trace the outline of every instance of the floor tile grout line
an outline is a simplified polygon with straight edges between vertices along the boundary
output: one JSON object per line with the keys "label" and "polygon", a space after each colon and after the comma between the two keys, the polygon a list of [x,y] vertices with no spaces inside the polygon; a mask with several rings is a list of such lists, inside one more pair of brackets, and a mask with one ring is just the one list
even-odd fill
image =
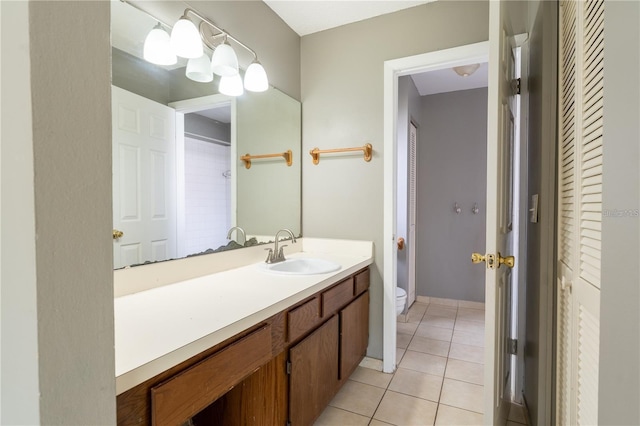
{"label": "floor tile grout line", "polygon": [[[447,352],[445,367],[442,380],[440,387],[440,391],[438,397],[438,401],[436,409],[436,413],[434,419],[434,426],[437,421],[442,397],[442,393],[444,388],[444,382],[446,375],[447,368],[449,363],[449,357],[451,350],[451,346],[453,338],[453,332],[452,330],[451,338],[449,342],[449,348]],[[455,325],[457,318],[457,314],[458,310],[456,307],[456,316],[454,319],[454,331],[455,329]]]}

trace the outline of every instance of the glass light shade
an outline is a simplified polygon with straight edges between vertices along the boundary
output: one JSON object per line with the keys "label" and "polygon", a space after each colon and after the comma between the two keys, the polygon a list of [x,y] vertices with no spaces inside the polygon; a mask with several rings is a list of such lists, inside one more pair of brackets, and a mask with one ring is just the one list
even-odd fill
{"label": "glass light shade", "polygon": [[471,75],[476,72],[479,68],[481,64],[471,64],[469,65],[468,65],[453,67],[453,69],[459,76],[463,77],[467,77]]}
{"label": "glass light shade", "polygon": [[186,77],[194,81],[199,82],[205,83],[213,81],[213,74],[211,70],[210,62],[209,57],[204,53],[201,57],[194,59],[189,59],[186,69]]}
{"label": "glass light shade", "polygon": [[221,77],[218,89],[219,93],[229,96],[241,96],[244,92],[242,80],[239,74],[232,76],[225,76]]}
{"label": "glass light shade", "polygon": [[235,52],[231,46],[225,41],[225,42],[216,47],[212,56],[211,67],[213,73],[223,77],[230,77],[239,74],[238,60]]}
{"label": "glass light shade", "polygon": [[187,16],[182,16],[176,23],[173,28],[171,34],[171,39],[170,44],[173,51],[176,55],[185,58],[200,58],[204,53],[200,35],[194,23]]}
{"label": "glass light shade", "polygon": [[143,50],[143,56],[146,61],[159,65],[173,65],[177,63],[177,58],[170,47],[170,36],[162,27],[159,22],[148,34],[145,40]]}
{"label": "glass light shade", "polygon": [[267,76],[266,72],[263,67],[258,61],[254,61],[254,62],[250,64],[246,71],[244,78],[244,85],[245,89],[250,91],[257,92],[262,92],[267,90],[269,85]]}

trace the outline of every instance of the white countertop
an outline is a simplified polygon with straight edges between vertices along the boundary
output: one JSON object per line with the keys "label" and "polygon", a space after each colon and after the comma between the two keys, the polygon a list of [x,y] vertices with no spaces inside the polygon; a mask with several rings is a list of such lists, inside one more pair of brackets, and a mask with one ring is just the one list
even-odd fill
{"label": "white countertop", "polygon": [[[115,327],[116,390],[119,394],[262,321],[368,265],[373,262],[372,243],[359,241],[311,239],[300,239],[299,247],[302,251],[287,255],[287,258],[312,257],[324,259],[340,264],[342,269],[332,273],[313,275],[298,275],[290,276],[270,274],[260,270],[255,261],[247,265],[114,298]],[[237,256],[242,256],[242,250],[238,250]]]}

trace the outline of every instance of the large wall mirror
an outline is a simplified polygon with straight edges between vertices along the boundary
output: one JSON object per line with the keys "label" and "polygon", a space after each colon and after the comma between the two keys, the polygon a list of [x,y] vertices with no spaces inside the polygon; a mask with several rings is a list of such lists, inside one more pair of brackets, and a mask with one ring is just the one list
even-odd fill
{"label": "large wall mirror", "polygon": [[[112,64],[114,268],[179,258],[195,254],[241,247],[271,240],[278,229],[289,228],[298,236],[301,231],[301,107],[299,102],[274,88],[260,93],[247,92],[235,98],[217,94],[217,83],[198,83],[185,78],[185,62],[168,67],[151,64],[142,59],[142,46],[147,33],[156,23],[152,17],[123,2],[112,0]],[[252,159],[249,167],[240,158],[247,154],[254,156],[285,153],[292,152],[290,166],[284,156]],[[247,235],[234,231],[230,242],[227,238],[229,230],[235,226],[241,227]]]}

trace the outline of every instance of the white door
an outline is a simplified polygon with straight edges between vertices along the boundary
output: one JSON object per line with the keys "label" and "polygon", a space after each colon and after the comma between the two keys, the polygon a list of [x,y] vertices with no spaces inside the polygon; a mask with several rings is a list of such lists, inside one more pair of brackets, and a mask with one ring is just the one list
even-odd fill
{"label": "white door", "polygon": [[416,301],[416,187],[417,177],[416,173],[417,149],[417,128],[414,122],[410,122],[409,127],[409,198],[408,213],[409,221],[408,225],[409,229],[408,240],[408,301],[407,306],[411,306]]}
{"label": "white door", "polygon": [[560,2],[559,88],[558,171],[557,298],[556,347],[556,424],[598,424],[598,380],[600,316],[602,189],[604,94],[604,25],[605,3],[601,0],[584,1],[564,0]]}
{"label": "white door", "polygon": [[512,85],[515,68],[514,52],[515,40],[505,9],[505,1],[490,2],[489,65],[488,88],[487,180],[486,255],[485,296],[486,311],[485,328],[484,423],[488,425],[505,424],[508,412],[509,386],[510,364],[507,360],[506,349],[511,302],[510,298],[512,276],[510,267],[502,263],[503,259],[511,255],[513,248],[512,238],[513,146],[515,124],[514,91]]}
{"label": "white door", "polygon": [[[157,261],[176,257],[176,159],[175,136],[175,110],[119,88],[112,85],[113,195],[114,244],[114,267],[118,268],[147,261]],[[116,229],[124,234],[119,238],[115,238]]]}

